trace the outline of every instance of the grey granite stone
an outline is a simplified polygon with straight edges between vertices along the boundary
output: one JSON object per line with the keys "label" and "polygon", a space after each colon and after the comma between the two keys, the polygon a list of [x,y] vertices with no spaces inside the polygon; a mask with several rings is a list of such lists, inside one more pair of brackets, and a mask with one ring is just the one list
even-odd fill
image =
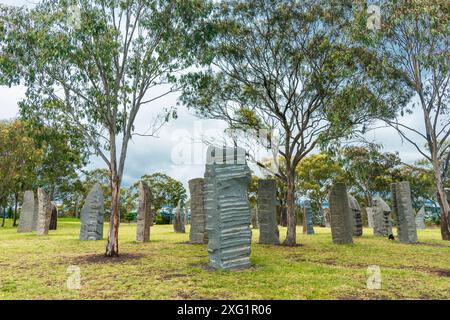
{"label": "grey granite stone", "polygon": [[231,148],[227,149],[209,147],[207,153],[207,161],[205,171],[206,197],[205,207],[207,216],[208,250],[210,265],[217,269],[234,269],[250,267],[251,239],[251,231],[250,227],[251,217],[250,208],[248,200],[248,188],[251,177],[251,172],[245,161],[245,150],[239,148],[235,149]]}
{"label": "grey granite stone", "polygon": [[259,243],[264,244],[279,244],[279,232],[276,217],[276,194],[277,186],[275,180],[263,179],[258,179],[258,195],[257,199],[258,217],[258,222],[260,230],[259,237]]}
{"label": "grey granite stone", "polygon": [[24,199],[21,210],[18,228],[17,227],[17,232],[22,233],[27,232],[31,232],[36,229],[37,216],[38,210],[38,205],[33,191],[25,191],[24,195]]}
{"label": "grey granite stone", "polygon": [[189,180],[190,200],[190,211],[191,215],[189,240],[193,244],[206,244],[208,241],[208,235],[206,229],[206,223],[205,200],[205,180],[202,178],[197,178],[195,179]]}
{"label": "grey granite stone", "polygon": [[52,205],[49,197],[43,189],[39,187],[38,192],[38,215],[36,229],[36,234],[40,236],[44,235],[48,235],[50,222],[52,211]]}
{"label": "grey granite stone", "polygon": [[80,235],[79,240],[99,240],[103,239],[104,208],[104,200],[103,191],[101,185],[97,183],[93,186],[86,199],[80,215],[81,224]]}
{"label": "grey granite stone", "polygon": [[137,217],[136,240],[138,242],[150,242],[150,228],[153,217],[151,209],[152,195],[147,183],[140,181],[139,183],[138,212]]}
{"label": "grey granite stone", "polygon": [[331,188],[329,194],[329,205],[330,209],[332,238],[334,243],[339,244],[348,244],[353,243],[352,234],[353,229],[351,217],[352,213],[350,208],[347,194],[346,185],[342,183],[335,183]]}
{"label": "grey granite stone", "polygon": [[316,233],[314,232],[313,223],[313,216],[311,204],[310,200],[306,200],[304,201],[303,212],[303,233],[306,234],[310,235]]}
{"label": "grey granite stone", "polygon": [[424,222],[425,216],[425,209],[423,206],[417,213],[415,218],[416,226],[417,229],[426,229],[425,220]]}
{"label": "grey granite stone", "polygon": [[373,212],[373,220],[374,226],[373,230],[375,236],[388,236],[392,234],[392,226],[391,213],[391,209],[381,197],[377,196],[373,198],[373,204],[372,208]]}
{"label": "grey granite stone", "polygon": [[410,186],[408,181],[402,181],[404,182],[392,183],[391,186],[393,207],[394,207],[397,214],[397,222],[398,240],[403,243],[416,243],[418,242],[416,225],[415,220],[413,208],[411,199]]}
{"label": "grey granite stone", "polygon": [[349,205],[352,212],[351,219],[352,217],[353,235],[353,236],[357,237],[362,236],[363,232],[362,221],[361,210],[359,205],[355,197],[348,193]]}
{"label": "grey granite stone", "polygon": [[173,222],[173,227],[175,232],[178,233],[185,233],[185,218],[184,207],[181,200],[179,200]]}
{"label": "grey granite stone", "polygon": [[331,227],[331,223],[330,222],[331,218],[330,216],[330,212],[329,208],[324,208],[322,209],[324,222],[325,227]]}

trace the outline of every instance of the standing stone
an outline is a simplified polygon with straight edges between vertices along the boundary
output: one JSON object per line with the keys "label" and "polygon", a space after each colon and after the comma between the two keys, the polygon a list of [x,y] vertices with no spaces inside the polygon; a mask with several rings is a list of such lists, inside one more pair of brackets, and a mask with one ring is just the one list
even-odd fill
{"label": "standing stone", "polygon": [[101,185],[97,183],[93,186],[86,199],[80,215],[81,223],[80,235],[79,240],[99,240],[103,239],[104,208],[104,200],[103,191]]}
{"label": "standing stone", "polygon": [[415,218],[416,228],[417,229],[426,229],[425,222],[424,223],[425,215],[425,209],[423,206],[417,213]]}
{"label": "standing stone", "polygon": [[251,210],[251,220],[252,228],[254,229],[258,229],[259,225],[258,224],[258,210],[257,206],[254,206]]}
{"label": "standing stone", "polygon": [[150,190],[148,186],[145,182],[141,181],[139,183],[139,195],[138,202],[139,204],[137,218],[136,241],[139,242],[150,242],[150,230],[151,220],[153,219],[151,209],[152,195]]}
{"label": "standing stone", "polygon": [[184,212],[182,205],[182,201],[180,199],[179,201],[176,210],[175,216],[173,222],[173,227],[175,232],[178,233],[185,233]]}
{"label": "standing stone", "polygon": [[410,186],[408,181],[402,181],[404,182],[394,183],[391,184],[392,196],[392,201],[398,217],[397,226],[398,238],[400,242],[405,243],[417,243],[417,232],[414,214],[411,199]]}
{"label": "standing stone", "polygon": [[49,228],[52,211],[52,205],[49,197],[43,189],[38,188],[38,215],[36,231],[37,231],[37,235],[41,236],[44,235],[48,235]]}
{"label": "standing stone", "polygon": [[245,268],[251,266],[250,260],[251,246],[251,231],[250,226],[251,216],[247,193],[251,177],[251,172],[245,161],[245,150],[240,148],[230,148],[226,149],[209,147],[207,153],[207,162],[205,170],[206,196],[205,208],[207,217],[208,245],[208,251],[210,264],[213,268],[228,269]]}
{"label": "standing stone", "polygon": [[267,179],[258,179],[258,195],[257,199],[258,217],[258,221],[260,229],[259,238],[259,244],[279,244],[279,232],[276,217],[276,208],[277,204],[276,199],[276,181]]}
{"label": "standing stone", "polygon": [[36,229],[36,225],[38,208],[37,202],[34,195],[34,191],[26,191],[24,194],[24,199],[21,210],[19,224],[16,232],[22,233],[27,232],[31,232]]}
{"label": "standing stone", "polygon": [[368,222],[368,227],[370,228],[374,228],[374,220],[373,215],[374,217],[374,211],[372,207],[366,207],[367,218]]}
{"label": "standing stone", "polygon": [[208,241],[208,236],[206,230],[206,215],[204,206],[205,198],[205,180],[202,178],[195,179],[189,180],[190,200],[191,217],[190,226],[190,233],[189,235],[190,243],[195,244],[206,244]]}
{"label": "standing stone", "polygon": [[352,226],[352,221],[351,217],[352,213],[349,204],[346,187],[345,183],[335,183],[331,188],[329,195],[329,204],[331,219],[331,224],[332,238],[334,243],[339,244],[346,244],[353,243],[352,234],[353,229]]}
{"label": "standing stone", "polygon": [[57,230],[57,225],[58,211],[56,206],[53,202],[52,204],[52,209],[50,222],[49,226],[49,230]]}
{"label": "standing stone", "polygon": [[373,212],[373,222],[374,226],[373,230],[375,236],[388,236],[392,234],[392,226],[391,213],[391,209],[381,197],[377,196],[373,198],[373,204],[372,208]]}
{"label": "standing stone", "polygon": [[353,235],[353,236],[357,237],[362,236],[363,233],[362,222],[361,210],[359,205],[355,197],[348,193],[349,205],[352,212],[351,219],[352,217]]}
{"label": "standing stone", "polygon": [[322,209],[324,222],[325,227],[331,227],[331,223],[330,222],[331,218],[330,216],[330,212],[329,208],[324,208]]}
{"label": "standing stone", "polygon": [[303,210],[303,234],[307,234],[309,235],[314,234],[313,221],[313,216],[311,204],[310,200],[306,200],[304,201]]}

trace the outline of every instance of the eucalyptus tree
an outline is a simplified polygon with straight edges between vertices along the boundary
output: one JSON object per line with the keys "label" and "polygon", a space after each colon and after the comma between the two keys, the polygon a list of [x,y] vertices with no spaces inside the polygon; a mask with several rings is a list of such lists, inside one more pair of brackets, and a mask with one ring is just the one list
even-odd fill
{"label": "eucalyptus tree", "polygon": [[[382,55],[384,59],[395,65],[397,69],[405,75],[404,81],[415,93],[413,98],[406,108],[402,108],[395,118],[382,118],[389,126],[396,129],[402,139],[408,143],[422,156],[432,164],[437,194],[441,209],[441,234],[443,240],[450,240],[450,206],[444,188],[448,178],[450,162],[450,110],[449,106],[450,98],[450,8],[445,0],[401,0],[397,1],[380,1],[381,24],[379,29],[375,32],[360,35],[370,40],[373,47]],[[403,116],[417,113],[421,122],[409,123]]]}
{"label": "eucalyptus tree", "polygon": [[349,36],[353,20],[352,1],[292,0],[279,1],[271,0],[233,0],[216,2],[213,13],[204,29],[211,30],[207,43],[203,49],[204,69],[187,76],[181,101],[189,107],[194,108],[201,117],[226,120],[232,128],[268,129],[280,137],[279,150],[274,158],[281,156],[286,168],[276,173],[288,187],[286,196],[288,221],[285,245],[296,244],[295,185],[295,170],[299,162],[313,150],[331,140],[355,133],[359,126],[377,115],[389,116],[406,99],[398,80],[401,75],[379,60],[376,54],[364,46],[353,41]]}
{"label": "eucalyptus tree", "polygon": [[[196,48],[195,44],[203,36],[194,32],[197,24],[208,10],[208,4],[200,0],[44,0],[31,9],[2,7],[0,32],[2,38],[0,67],[2,71],[1,80],[9,84],[22,83],[27,87],[26,98],[21,104],[21,115],[26,118],[38,117],[50,125],[58,124],[75,128],[85,137],[87,143],[105,163],[110,173],[112,194],[110,227],[106,249],[106,256],[118,256],[119,204],[119,195],[129,143],[135,133],[135,121],[142,108],[152,106],[155,101],[178,90],[177,81],[179,73],[193,63],[193,52]],[[142,135],[151,135],[172,117],[177,115],[174,107],[166,106],[163,112],[153,112],[153,119],[149,119],[150,129]]]}

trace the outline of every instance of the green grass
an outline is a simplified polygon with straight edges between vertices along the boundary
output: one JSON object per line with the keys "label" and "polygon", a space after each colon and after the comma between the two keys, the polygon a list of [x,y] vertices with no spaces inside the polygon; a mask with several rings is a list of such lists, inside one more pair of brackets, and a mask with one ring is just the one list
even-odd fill
{"label": "green grass", "polygon": [[[353,245],[333,245],[329,228],[315,228],[317,234],[309,236],[298,233],[297,238],[301,245],[296,247],[257,245],[258,230],[253,230],[253,239],[251,260],[253,265],[250,269],[237,271],[214,271],[209,268],[206,245],[187,245],[189,226],[186,234],[175,234],[171,225],[158,225],[151,228],[151,242],[143,244],[135,242],[136,225],[123,223],[120,228],[120,258],[103,258],[106,241],[78,241],[80,223],[73,219],[59,219],[57,231],[51,231],[49,236],[39,237],[34,234],[18,234],[9,220],[6,227],[0,229],[0,299],[450,299],[450,243],[440,240],[439,229],[419,230],[420,244],[408,245],[372,236],[372,231],[366,228],[363,238],[355,238]],[[366,289],[367,269],[368,265],[377,265],[381,268],[382,286],[380,290]],[[67,268],[71,265],[78,265],[81,271],[81,290],[69,290],[66,285],[68,275]],[[280,231],[284,238],[286,230],[282,227]]]}

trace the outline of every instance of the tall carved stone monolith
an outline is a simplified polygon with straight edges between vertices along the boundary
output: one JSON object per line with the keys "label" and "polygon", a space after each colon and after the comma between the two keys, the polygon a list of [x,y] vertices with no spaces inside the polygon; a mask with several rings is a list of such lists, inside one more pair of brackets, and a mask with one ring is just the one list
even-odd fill
{"label": "tall carved stone monolith", "polygon": [[348,193],[349,205],[352,212],[351,219],[352,217],[353,235],[353,236],[357,237],[362,236],[363,232],[362,221],[361,210],[359,205],[355,197]]}
{"label": "tall carved stone monolith", "polygon": [[44,235],[48,235],[52,211],[52,205],[49,197],[45,191],[41,188],[38,188],[38,215],[36,229],[36,234],[40,236]]}
{"label": "tall carved stone monolith", "polygon": [[381,197],[375,196],[372,201],[373,203],[372,209],[373,211],[373,222],[374,226],[373,230],[375,236],[388,236],[392,234],[391,208],[387,204]]}
{"label": "tall carved stone monolith", "polygon": [[259,244],[279,244],[279,232],[276,217],[276,189],[277,191],[276,181],[271,179],[258,179],[258,195],[257,199],[258,217],[258,222],[260,231],[259,236]]}
{"label": "tall carved stone monolith", "polygon": [[185,218],[184,209],[184,208],[181,200],[179,200],[175,213],[173,224],[174,231],[177,233],[185,233],[185,221],[184,216]]}
{"label": "tall carved stone monolith", "polygon": [[313,221],[313,216],[311,204],[310,200],[305,200],[303,206],[303,234],[307,234],[309,235],[314,234]]}
{"label": "tall carved stone monolith", "polygon": [[190,202],[190,211],[191,215],[190,220],[190,232],[189,237],[190,243],[195,244],[206,244],[208,241],[208,237],[206,229],[205,197],[205,180],[202,178],[197,178],[195,179],[189,180]]}
{"label": "tall carved stone monolith", "polygon": [[397,224],[398,240],[403,243],[418,243],[417,232],[413,208],[411,198],[410,186],[408,181],[402,181],[404,182],[393,183],[391,184],[392,198],[393,205],[397,214]]}
{"label": "tall carved stone monolith", "polygon": [[16,232],[22,233],[27,232],[31,232],[36,229],[37,216],[38,210],[38,205],[33,191],[25,191],[24,195],[24,199],[21,210],[19,224]]}
{"label": "tall carved stone monolith", "polygon": [[349,204],[346,187],[345,183],[335,183],[331,188],[329,194],[329,204],[331,220],[331,224],[332,238],[334,243],[339,244],[346,244],[353,243],[352,234],[353,229],[351,216],[352,214]]}
{"label": "tall carved stone monolith", "polygon": [[421,207],[419,211],[417,213],[415,218],[416,228],[417,229],[426,229],[425,220],[425,208],[423,207]]}
{"label": "tall carved stone monolith", "polygon": [[50,222],[49,226],[49,230],[57,230],[57,226],[58,212],[57,207],[53,202],[52,204],[52,209]]}
{"label": "tall carved stone monolith", "polygon": [[151,222],[153,218],[151,209],[152,195],[149,187],[146,182],[140,181],[139,184],[138,210],[137,218],[136,239],[137,242],[146,242],[150,241],[150,230]]}
{"label": "tall carved stone monolith", "polygon": [[251,231],[250,226],[251,216],[247,193],[251,177],[251,172],[245,161],[245,150],[241,148],[219,148],[209,147],[207,153],[207,159],[205,171],[206,197],[205,207],[207,216],[208,250],[210,265],[217,269],[233,269],[250,267],[251,237]]}
{"label": "tall carved stone monolith", "polygon": [[104,208],[104,200],[103,191],[101,185],[97,183],[93,186],[86,199],[80,215],[81,224],[80,235],[79,240],[99,240],[103,239]]}

